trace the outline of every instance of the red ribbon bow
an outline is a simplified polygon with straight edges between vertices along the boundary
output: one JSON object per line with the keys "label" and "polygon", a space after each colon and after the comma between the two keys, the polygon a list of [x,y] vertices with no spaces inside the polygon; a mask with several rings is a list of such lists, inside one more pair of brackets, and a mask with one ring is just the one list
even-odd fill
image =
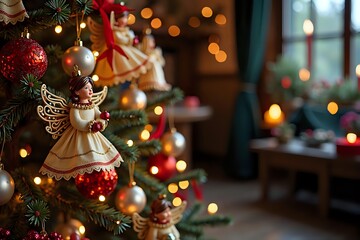
{"label": "red ribbon bow", "polygon": [[128,57],[125,53],[122,48],[114,43],[114,38],[110,23],[108,16],[113,10],[115,14],[119,14],[128,11],[133,10],[128,8],[124,5],[111,3],[109,1],[103,0],[93,0],[93,9],[98,10],[99,10],[101,16],[103,21],[105,38],[106,42],[107,48],[97,59],[97,61],[99,61],[104,58],[107,58],[108,64],[109,62],[111,69],[112,67],[113,51],[114,50],[118,52],[122,55],[128,58]]}

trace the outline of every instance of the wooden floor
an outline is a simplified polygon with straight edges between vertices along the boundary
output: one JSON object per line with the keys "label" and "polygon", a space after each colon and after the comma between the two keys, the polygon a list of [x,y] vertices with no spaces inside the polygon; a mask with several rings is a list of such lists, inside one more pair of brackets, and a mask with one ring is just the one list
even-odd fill
{"label": "wooden floor", "polygon": [[[272,182],[271,195],[271,201],[265,203],[259,201],[260,193],[259,183],[257,179],[251,180],[235,180],[225,176],[218,161],[200,161],[194,163],[194,167],[206,169],[208,176],[208,182],[202,185],[205,203],[216,202],[219,208],[218,214],[225,215],[232,217],[233,223],[229,226],[214,227],[205,229],[206,234],[209,239],[230,240],[360,240],[360,206],[341,202],[331,201],[333,207],[330,211],[330,216],[326,218],[322,218],[318,213],[316,205],[316,195],[312,193],[304,191],[298,191],[296,195],[291,198],[286,197],[285,185],[280,176],[278,181]],[[342,210],[337,210],[335,206],[340,206]]]}

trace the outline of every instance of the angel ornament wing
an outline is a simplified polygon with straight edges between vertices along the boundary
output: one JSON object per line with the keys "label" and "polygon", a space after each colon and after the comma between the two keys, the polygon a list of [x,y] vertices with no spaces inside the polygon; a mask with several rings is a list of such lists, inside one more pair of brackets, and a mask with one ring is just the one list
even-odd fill
{"label": "angel ornament wing", "polygon": [[66,100],[63,98],[55,94],[48,91],[44,83],[41,87],[41,94],[43,101],[45,104],[44,106],[40,105],[37,108],[37,112],[41,119],[47,122],[49,124],[45,128],[47,132],[51,134],[53,139],[56,139],[62,135],[62,134],[67,128],[70,124],[69,115],[69,108]]}
{"label": "angel ornament wing", "polygon": [[[169,210],[165,210],[156,214],[152,213],[149,218],[145,218],[136,213],[132,214],[133,227],[134,231],[138,233],[138,239],[149,240],[169,240],[167,239],[176,240],[180,240],[180,235],[178,231],[175,226],[181,220],[183,212],[186,208],[186,200],[180,206],[170,209],[170,213],[163,213]],[[171,217],[165,222],[161,222],[161,220],[167,220],[165,219],[157,219],[158,217],[161,218],[161,215]]]}

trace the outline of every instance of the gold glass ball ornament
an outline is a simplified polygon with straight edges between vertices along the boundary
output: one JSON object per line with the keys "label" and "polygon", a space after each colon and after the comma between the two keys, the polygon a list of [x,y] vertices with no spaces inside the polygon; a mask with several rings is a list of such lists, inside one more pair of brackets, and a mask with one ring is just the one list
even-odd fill
{"label": "gold glass ball ornament", "polygon": [[145,108],[147,104],[147,97],[145,93],[141,90],[134,84],[131,84],[128,88],[124,90],[120,93],[119,102],[119,107],[124,110],[140,110]]}

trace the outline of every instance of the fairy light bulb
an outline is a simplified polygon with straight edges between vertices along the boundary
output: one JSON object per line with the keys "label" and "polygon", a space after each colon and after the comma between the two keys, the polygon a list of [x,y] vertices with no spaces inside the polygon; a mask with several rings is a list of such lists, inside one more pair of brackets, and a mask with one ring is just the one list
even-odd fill
{"label": "fairy light bulb", "polygon": [[159,171],[158,167],[154,166],[153,165],[150,169],[150,173],[154,175],[155,175],[159,173]]}
{"label": "fairy light bulb", "polygon": [[188,21],[188,25],[194,28],[198,28],[199,27],[201,23],[198,17],[194,16],[190,17]]}
{"label": "fairy light bulb", "polygon": [[346,138],[348,142],[352,144],[356,142],[357,138],[357,135],[354,133],[347,133]]}
{"label": "fairy light bulb", "polygon": [[172,183],[168,185],[168,191],[173,194],[177,192],[179,188],[177,184],[173,183]]}
{"label": "fairy light bulb", "polygon": [[104,202],[106,200],[105,196],[101,195],[100,195],[98,199],[99,199],[100,202]]}
{"label": "fairy light bulb", "polygon": [[93,81],[95,81],[95,82],[99,80],[99,76],[95,74],[92,76]]}
{"label": "fairy light bulb", "polygon": [[42,181],[40,177],[35,177],[33,180],[36,185],[40,185]]}
{"label": "fairy light bulb", "polygon": [[221,63],[226,61],[227,57],[227,55],[225,51],[221,50],[216,54],[215,53],[215,58],[217,62]]}
{"label": "fairy light bulb", "polygon": [[182,172],[186,170],[187,166],[187,163],[183,160],[179,160],[178,162],[177,160],[176,167],[176,168],[178,172]]}
{"label": "fairy light bulb", "polygon": [[227,21],[226,16],[222,14],[217,14],[215,18],[215,22],[219,25],[225,25]]}
{"label": "fairy light bulb", "polygon": [[183,180],[185,181],[180,181],[179,183],[179,187],[184,190],[188,188],[190,184],[188,180]]}
{"label": "fairy light bulb", "polygon": [[140,135],[140,139],[146,141],[144,140],[148,140],[150,136],[150,132],[148,130],[144,129],[141,133]]}
{"label": "fairy light bulb", "polygon": [[329,113],[333,115],[337,113],[338,111],[338,104],[334,102],[329,102],[327,106],[327,109]]}
{"label": "fairy light bulb", "polygon": [[85,226],[81,225],[78,230],[79,230],[80,234],[83,235],[85,234],[86,230]]}
{"label": "fairy light bulb", "polygon": [[28,153],[26,149],[25,148],[21,148],[19,151],[19,153],[20,157],[24,158],[28,156]]}
{"label": "fairy light bulb", "polygon": [[146,8],[142,9],[140,13],[141,15],[144,19],[148,19],[152,17],[153,13],[152,9],[150,8]]}
{"label": "fairy light bulb", "polygon": [[131,139],[127,141],[127,144],[129,147],[133,146],[134,143],[133,140],[132,141]]}
{"label": "fairy light bulb", "polygon": [[136,19],[135,15],[131,14],[129,14],[128,19],[128,23],[126,24],[131,25],[135,24],[136,20]]}
{"label": "fairy light bulb", "polygon": [[210,18],[213,14],[213,10],[209,7],[203,7],[201,11],[202,16],[206,18]]}
{"label": "fairy light bulb", "polygon": [[150,24],[152,28],[157,29],[161,27],[162,26],[162,22],[160,18],[155,18],[151,20]]}
{"label": "fairy light bulb", "polygon": [[218,53],[219,53],[220,49],[219,45],[217,43],[213,42],[208,45],[208,49],[209,53],[214,54],[214,55]]}
{"label": "fairy light bulb", "polygon": [[175,25],[171,25],[168,29],[168,32],[170,36],[175,37],[179,36],[181,31],[180,32],[180,28],[179,27]]}
{"label": "fairy light bulb", "polygon": [[180,206],[182,202],[181,198],[177,197],[175,197],[172,202],[173,206],[178,207],[176,206]]}
{"label": "fairy light bulb", "polygon": [[55,33],[60,34],[62,31],[62,26],[60,25],[56,25],[54,29]]}
{"label": "fairy light bulb", "polygon": [[299,76],[300,80],[305,82],[309,80],[311,76],[311,74],[309,70],[305,68],[301,68],[299,71]]}
{"label": "fairy light bulb", "polygon": [[85,22],[81,22],[80,25],[81,30],[82,29],[86,28],[86,23]]}
{"label": "fairy light bulb", "polygon": [[161,115],[163,112],[163,108],[160,106],[156,106],[154,109],[154,113],[157,115]]}
{"label": "fairy light bulb", "polygon": [[211,215],[216,213],[218,211],[218,207],[216,203],[211,203],[208,205],[208,209],[207,209],[209,214]]}

